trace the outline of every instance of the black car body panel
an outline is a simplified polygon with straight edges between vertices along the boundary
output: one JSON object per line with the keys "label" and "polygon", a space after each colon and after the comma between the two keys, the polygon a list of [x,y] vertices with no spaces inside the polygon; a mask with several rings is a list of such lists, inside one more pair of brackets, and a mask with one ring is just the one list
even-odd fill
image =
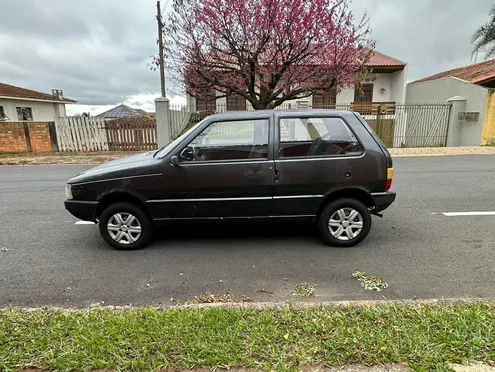
{"label": "black car body panel", "polygon": [[[144,206],[155,223],[179,220],[206,220],[266,218],[304,218],[315,219],[322,204],[334,195],[344,192],[353,192],[366,197],[368,206],[377,212],[386,209],[395,199],[395,193],[385,191],[387,168],[391,168],[391,159],[384,146],[371,135],[369,130],[353,112],[330,110],[274,110],[270,111],[255,111],[219,114],[208,117],[164,150],[139,154],[107,163],[84,172],[68,181],[71,186],[73,199],[66,201],[65,206],[74,216],[86,220],[96,221],[102,204],[112,196],[129,197]],[[180,157],[193,139],[213,123],[242,121],[249,120],[262,123],[269,129],[262,134],[268,138],[267,144],[260,145],[254,142],[232,149],[227,146],[214,147],[215,154],[237,154],[247,150],[251,157],[244,159],[192,161],[181,161],[179,166],[173,166],[173,157]],[[357,139],[353,154],[315,155],[308,156],[303,152],[316,143],[284,142],[282,147],[280,129],[282,120],[307,120],[317,118],[341,119]],[[193,148],[193,152],[199,151],[208,160],[210,146],[204,146],[198,149]],[[284,157],[289,151],[292,157]],[[341,146],[337,141],[333,146]]]}
{"label": "black car body panel", "polygon": [[390,206],[395,200],[396,198],[396,194],[397,193],[388,191],[389,192],[376,193],[372,193],[371,196],[372,197],[376,212],[380,212],[384,210]]}

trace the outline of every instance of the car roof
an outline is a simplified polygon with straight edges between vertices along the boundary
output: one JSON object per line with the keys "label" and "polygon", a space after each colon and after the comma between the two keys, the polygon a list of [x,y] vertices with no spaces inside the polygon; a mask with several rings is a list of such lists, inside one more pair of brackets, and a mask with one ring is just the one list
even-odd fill
{"label": "car roof", "polygon": [[281,109],[279,110],[275,109],[270,110],[261,110],[239,111],[219,113],[209,116],[213,118],[232,119],[240,119],[248,117],[250,118],[255,117],[265,117],[273,115],[277,117],[299,116],[312,117],[319,117],[330,114],[335,116],[345,116],[352,115],[354,111],[347,110],[325,109]]}

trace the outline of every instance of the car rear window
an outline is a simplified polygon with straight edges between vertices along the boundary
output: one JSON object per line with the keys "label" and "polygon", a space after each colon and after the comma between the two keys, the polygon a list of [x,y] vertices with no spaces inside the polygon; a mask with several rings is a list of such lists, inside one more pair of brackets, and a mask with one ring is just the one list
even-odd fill
{"label": "car rear window", "polygon": [[351,155],[362,154],[363,148],[353,133],[341,118],[333,117],[300,117],[296,118],[281,118],[279,122],[280,146],[280,156],[284,158],[345,155]]}

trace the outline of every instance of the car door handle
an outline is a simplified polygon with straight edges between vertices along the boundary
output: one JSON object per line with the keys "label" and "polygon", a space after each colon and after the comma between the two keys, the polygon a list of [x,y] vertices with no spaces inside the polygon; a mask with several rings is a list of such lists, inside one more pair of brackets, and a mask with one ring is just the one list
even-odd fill
{"label": "car door handle", "polygon": [[277,181],[278,183],[279,179],[280,174],[278,170],[275,170],[275,174],[274,177],[276,183]]}

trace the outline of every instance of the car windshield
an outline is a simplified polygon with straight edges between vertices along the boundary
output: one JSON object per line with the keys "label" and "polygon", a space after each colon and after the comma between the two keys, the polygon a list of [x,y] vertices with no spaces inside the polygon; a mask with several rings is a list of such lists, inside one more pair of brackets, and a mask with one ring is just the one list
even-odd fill
{"label": "car windshield", "polygon": [[203,120],[194,125],[181,135],[177,138],[165,146],[159,149],[154,155],[154,157],[156,157],[160,158],[164,156],[173,148],[180,142],[182,141],[184,137],[188,135],[199,125],[203,122]]}

